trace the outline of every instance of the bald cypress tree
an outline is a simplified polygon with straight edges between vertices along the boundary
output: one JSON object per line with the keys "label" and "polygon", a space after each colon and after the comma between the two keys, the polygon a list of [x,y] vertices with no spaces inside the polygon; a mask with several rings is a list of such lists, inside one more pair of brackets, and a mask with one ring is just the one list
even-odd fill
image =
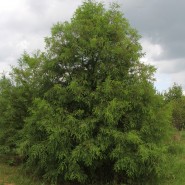
{"label": "bald cypress tree", "polygon": [[170,110],[164,105],[162,97],[158,95],[153,85],[153,74],[156,70],[151,66],[140,63],[140,59],[143,55],[137,31],[131,27],[119,9],[118,5],[114,4],[107,10],[102,3],[97,3],[93,1],[85,1],[76,11],[70,22],[58,23],[52,27],[50,37],[46,38],[46,52],[44,53],[42,69],[40,72],[40,85],[42,85],[42,96],[35,98],[32,106],[29,111],[29,115],[25,120],[25,125],[23,131],[23,140],[20,146],[19,151],[26,161],[25,166],[52,183],[91,184],[95,183],[102,184],[110,183],[143,184],[152,183],[156,184],[158,179],[162,173],[163,164],[165,164],[167,157],[167,143],[171,126]]}

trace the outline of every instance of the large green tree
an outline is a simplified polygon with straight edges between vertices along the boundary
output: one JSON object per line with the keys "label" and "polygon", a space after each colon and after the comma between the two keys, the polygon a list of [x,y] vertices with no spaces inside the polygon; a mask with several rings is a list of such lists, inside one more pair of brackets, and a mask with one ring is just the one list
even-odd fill
{"label": "large green tree", "polygon": [[156,70],[151,66],[141,63],[140,59],[143,55],[137,31],[131,27],[119,9],[117,4],[112,4],[108,10],[103,4],[88,0],[84,2],[76,11],[70,22],[58,23],[52,27],[50,37],[46,38],[46,52],[31,57],[25,54],[19,67],[14,69],[13,78],[16,82],[16,87],[20,87],[24,93],[29,92],[26,100],[29,101],[29,106],[25,107],[26,113],[21,121],[23,126],[21,133],[22,141],[19,140],[19,153],[24,159],[26,168],[46,179],[51,183],[91,184],[95,183],[102,184],[110,183],[121,184],[156,184],[163,171],[168,155],[168,139],[171,128],[171,122],[170,109],[164,104],[162,96],[158,95],[153,85],[153,74]]}

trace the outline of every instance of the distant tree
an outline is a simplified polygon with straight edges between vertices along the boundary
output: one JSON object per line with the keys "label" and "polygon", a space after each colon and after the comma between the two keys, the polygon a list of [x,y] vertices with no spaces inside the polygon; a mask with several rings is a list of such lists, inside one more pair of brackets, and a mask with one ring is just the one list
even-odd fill
{"label": "distant tree", "polygon": [[175,83],[174,82],[173,86],[168,89],[164,94],[165,101],[171,104],[172,108],[172,119],[173,125],[179,130],[183,130],[181,129],[185,128],[185,98],[183,94],[183,91],[182,86]]}
{"label": "distant tree", "polygon": [[10,153],[12,152],[11,148],[15,148],[14,138],[15,136],[14,123],[13,118],[12,118],[15,113],[15,109],[13,107],[11,103],[12,97],[13,86],[10,80],[11,79],[8,79],[4,76],[3,76],[0,81],[0,114],[1,112],[0,121],[0,154],[5,154]]}
{"label": "distant tree", "polygon": [[173,117],[172,121],[173,119],[173,125],[179,130],[183,130],[185,127],[185,97],[183,96],[184,97],[179,98],[181,99],[175,100],[172,102],[173,106],[172,119]]}
{"label": "distant tree", "polygon": [[164,95],[165,99],[167,102],[175,100],[182,99],[180,98],[184,95],[183,94],[182,86],[177,84],[178,83],[174,83],[173,86],[168,89],[169,90],[165,92]]}
{"label": "distant tree", "polygon": [[24,126],[24,121],[28,114],[28,110],[32,103],[33,99],[37,97],[37,96],[41,97],[41,76],[37,73],[40,69],[39,65],[41,65],[41,58],[38,53],[31,57],[25,52],[19,61],[19,65],[17,67],[13,67],[11,72],[8,77],[4,76],[0,79],[0,114],[1,112],[0,121],[0,154],[6,154],[13,155],[17,154],[16,150],[20,139],[22,138],[22,130]]}

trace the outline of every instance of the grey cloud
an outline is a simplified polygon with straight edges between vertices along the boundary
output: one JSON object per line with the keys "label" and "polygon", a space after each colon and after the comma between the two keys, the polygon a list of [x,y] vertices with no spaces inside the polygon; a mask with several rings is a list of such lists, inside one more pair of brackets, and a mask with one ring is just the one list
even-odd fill
{"label": "grey cloud", "polygon": [[[162,49],[162,53],[159,55],[152,55],[150,64],[157,66],[160,79],[160,83],[159,88],[164,90],[164,88],[161,88],[162,84],[166,87],[166,84],[170,85],[169,80],[171,83],[176,82],[182,85],[185,90],[185,26],[184,22],[185,14],[184,8],[185,8],[185,0],[148,0],[117,0],[121,5],[122,10],[126,17],[129,21],[131,25],[137,29],[144,39],[154,44],[160,45]],[[167,75],[168,77],[168,83],[163,77]]]}
{"label": "grey cloud", "polygon": [[136,29],[138,29],[140,34],[144,37],[150,38],[153,42],[160,43],[165,50],[162,56],[161,55],[161,59],[174,58],[180,58],[185,57],[185,35],[184,37],[185,30],[185,26],[184,22],[185,12],[184,10],[185,6],[185,0],[149,0],[151,1],[143,0],[132,0],[126,1],[128,0],[122,1],[118,1],[121,3],[123,11],[130,22]]}

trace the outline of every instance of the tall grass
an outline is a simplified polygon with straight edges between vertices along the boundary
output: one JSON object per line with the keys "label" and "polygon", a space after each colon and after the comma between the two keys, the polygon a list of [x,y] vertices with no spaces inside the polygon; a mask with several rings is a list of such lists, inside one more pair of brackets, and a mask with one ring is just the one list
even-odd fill
{"label": "tall grass", "polygon": [[175,162],[170,164],[170,171],[168,179],[166,179],[162,185],[185,185],[185,131],[180,131],[182,132],[178,132],[176,136],[174,138],[174,143],[173,148],[175,153],[174,154],[175,160],[174,160]]}

